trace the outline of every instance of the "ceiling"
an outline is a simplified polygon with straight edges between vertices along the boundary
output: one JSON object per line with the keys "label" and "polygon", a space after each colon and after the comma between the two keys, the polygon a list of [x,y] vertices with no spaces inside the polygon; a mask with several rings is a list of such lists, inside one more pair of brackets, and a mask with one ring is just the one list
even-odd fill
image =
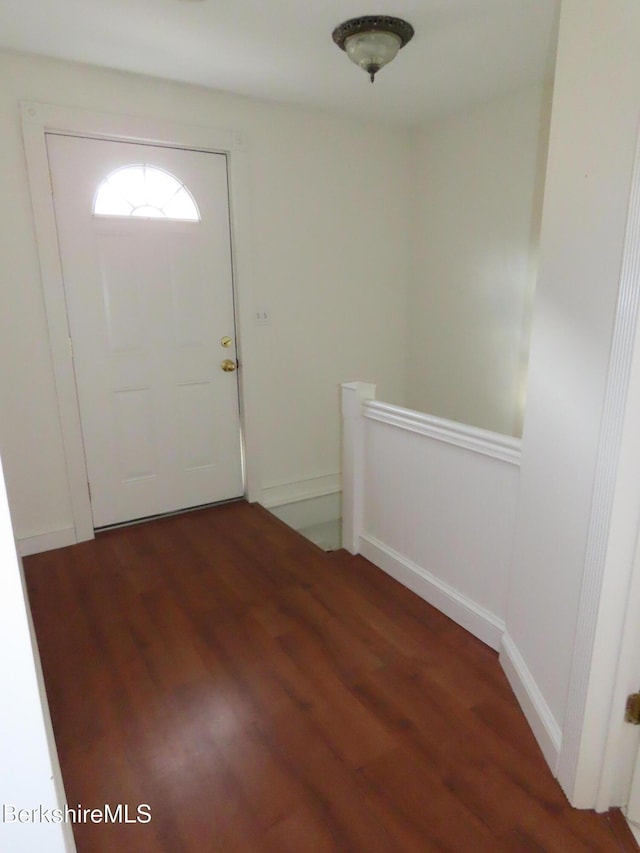
{"label": "ceiling", "polygon": [[[406,126],[419,126],[435,116],[543,79],[552,73],[558,0],[385,0],[384,4],[347,0],[55,0],[2,0],[0,7],[0,46],[211,87],[221,90]],[[415,28],[415,37],[389,66],[381,70],[374,84],[331,41],[332,28],[349,17],[379,13],[405,17]]]}

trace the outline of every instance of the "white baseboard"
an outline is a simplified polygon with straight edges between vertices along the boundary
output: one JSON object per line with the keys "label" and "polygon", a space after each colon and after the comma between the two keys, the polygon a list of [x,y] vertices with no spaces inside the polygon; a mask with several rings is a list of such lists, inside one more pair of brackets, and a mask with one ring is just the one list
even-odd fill
{"label": "white baseboard", "polygon": [[[42,713],[45,732],[51,765],[53,783],[56,797],[56,808],[63,808],[68,801],[65,790],[53,728],[48,699],[46,691],[39,647],[34,626],[30,602],[27,595],[25,597],[26,611],[34,661],[35,672],[42,709]],[[76,846],[71,823],[65,822],[62,827],[63,841],[66,853],[77,853]],[[22,583],[26,590],[23,572]]]}
{"label": "white baseboard", "polygon": [[336,520],[341,517],[341,479],[339,474],[333,474],[263,488],[262,505],[291,527],[298,530]]}
{"label": "white baseboard", "polygon": [[338,473],[279,484],[263,488],[261,504],[268,509],[341,492],[341,475]]}
{"label": "white baseboard", "polygon": [[26,556],[71,545],[76,544],[77,540],[74,526],[67,527],[55,528],[41,533],[24,537],[20,537],[16,540],[18,552],[21,556]]}
{"label": "white baseboard", "polygon": [[369,560],[425,600],[444,613],[457,623],[495,650],[499,649],[502,636],[505,630],[504,622],[484,608],[467,598],[459,592],[434,576],[424,569],[369,535],[360,535],[360,553]]}
{"label": "white baseboard", "polygon": [[625,813],[625,818],[630,829],[635,839],[640,847],[640,825],[635,823],[628,818]]}
{"label": "white baseboard", "polygon": [[500,662],[512,688],[548,764],[555,776],[562,739],[562,732],[524,660],[510,636],[505,633],[503,637],[500,652]]}

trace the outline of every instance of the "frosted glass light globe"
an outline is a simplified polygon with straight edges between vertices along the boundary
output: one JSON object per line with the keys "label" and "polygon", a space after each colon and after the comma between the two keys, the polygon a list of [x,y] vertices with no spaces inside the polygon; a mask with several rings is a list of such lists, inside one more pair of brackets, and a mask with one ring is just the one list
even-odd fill
{"label": "frosted glass light globe", "polygon": [[371,31],[355,34],[347,38],[345,42],[345,50],[351,61],[358,65],[370,75],[372,80],[379,69],[394,59],[402,44],[400,37],[394,33],[378,31]]}
{"label": "frosted glass light globe", "polygon": [[400,49],[406,45],[414,36],[414,29],[407,21],[392,16],[374,15],[349,19],[333,29],[332,38],[339,48],[345,51],[352,62],[367,72],[372,83],[377,72],[394,58]]}

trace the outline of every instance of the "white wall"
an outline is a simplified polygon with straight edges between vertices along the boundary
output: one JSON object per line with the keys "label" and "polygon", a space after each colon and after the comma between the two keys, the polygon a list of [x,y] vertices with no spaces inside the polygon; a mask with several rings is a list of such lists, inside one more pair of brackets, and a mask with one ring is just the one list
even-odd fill
{"label": "white wall", "polygon": [[[65,804],[47,707],[43,709],[44,695],[35,658],[20,565],[17,557],[2,470],[0,463],[0,673],[2,697],[0,705],[0,849],[14,853],[32,853],[37,850],[58,853],[74,849],[69,825],[32,821],[21,823],[11,819],[19,809],[56,809]],[[57,791],[54,776],[60,787]]]}
{"label": "white wall", "polygon": [[534,86],[430,123],[414,137],[414,155],[416,159],[413,225],[413,275],[409,296],[407,405],[415,409],[509,435],[520,435],[526,384],[531,305],[535,281],[540,212],[548,134],[550,87]]}
{"label": "white wall", "polygon": [[565,723],[578,610],[584,574],[595,476],[619,282],[634,153],[640,113],[640,6],[629,0],[563,0],[540,247],[540,255],[529,372],[529,387],[523,439],[518,521],[506,628],[533,678],[550,714],[561,728]]}
{"label": "white wall", "polygon": [[6,366],[0,376],[0,441],[17,536],[30,537],[70,525],[70,506],[58,417],[17,103],[22,99],[236,130],[242,134],[250,155],[255,304],[269,307],[273,324],[256,329],[259,367],[262,484],[266,487],[335,475],[339,470],[339,382],[356,377],[374,378],[387,400],[404,402],[404,373],[389,355],[389,342],[405,338],[405,297],[409,268],[409,210],[406,202],[410,171],[408,134],[402,131],[354,122],[150,78],[18,54],[0,53],[0,155],[3,165],[3,190],[0,196],[0,254],[3,259],[0,293],[0,361]]}
{"label": "white wall", "polygon": [[504,629],[518,485],[519,440],[385,404],[366,403],[362,412],[364,456],[362,527],[360,534],[360,552],[493,648],[499,648]]}

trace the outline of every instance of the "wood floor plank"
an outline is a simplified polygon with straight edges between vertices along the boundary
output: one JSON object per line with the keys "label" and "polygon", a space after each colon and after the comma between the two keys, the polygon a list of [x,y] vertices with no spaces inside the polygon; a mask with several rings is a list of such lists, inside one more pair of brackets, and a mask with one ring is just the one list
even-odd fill
{"label": "wood floor plank", "polygon": [[437,848],[462,852],[472,849],[489,853],[497,848],[496,837],[490,830],[467,806],[455,793],[450,791],[435,771],[416,757],[410,749],[400,746],[393,751],[361,768],[360,779],[362,785],[373,789],[389,810],[395,811],[405,822],[420,829],[423,836]]}
{"label": "wood floor plank", "polygon": [[625,853],[637,848],[618,811],[603,815],[571,809],[543,759],[493,651],[362,558],[340,551],[328,556],[259,507],[240,502],[100,533],[95,541],[25,558],[25,573],[68,801],[88,807],[150,804],[152,823],[74,825],[79,853],[384,853],[427,853],[431,851],[519,851]]}
{"label": "wood floor plank", "polygon": [[305,715],[282,714],[271,720],[268,726],[260,726],[265,741],[292,775],[299,779],[306,789],[310,804],[327,828],[334,842],[334,850],[390,851],[392,840],[368,798],[361,796],[355,784],[352,772],[336,755],[330,742],[318,736],[318,730]]}

